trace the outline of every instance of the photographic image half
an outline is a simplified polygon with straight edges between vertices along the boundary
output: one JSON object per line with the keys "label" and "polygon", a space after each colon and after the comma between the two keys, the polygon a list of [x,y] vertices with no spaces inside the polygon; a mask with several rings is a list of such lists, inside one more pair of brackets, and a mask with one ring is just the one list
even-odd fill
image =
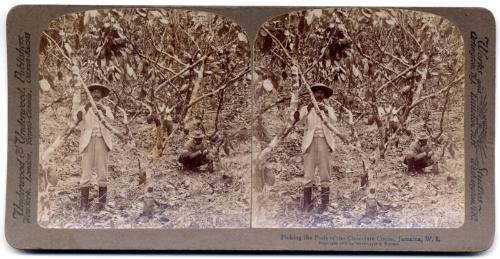
{"label": "photographic image half", "polygon": [[430,13],[400,9],[356,8],[324,8],[291,12],[274,18],[262,25],[255,40],[254,52],[254,94],[252,192],[252,227],[261,228],[458,228],[463,224],[465,215],[464,155],[464,43],[459,29],[447,19]]}
{"label": "photographic image half", "polygon": [[38,64],[40,129],[39,140],[38,222],[43,228],[85,229],[178,228],[201,229],[250,227],[251,205],[251,86],[250,47],[247,36],[240,26],[230,19],[213,13],[181,9],[157,8],[122,8],[91,10],[66,14],[51,21],[41,33]]}

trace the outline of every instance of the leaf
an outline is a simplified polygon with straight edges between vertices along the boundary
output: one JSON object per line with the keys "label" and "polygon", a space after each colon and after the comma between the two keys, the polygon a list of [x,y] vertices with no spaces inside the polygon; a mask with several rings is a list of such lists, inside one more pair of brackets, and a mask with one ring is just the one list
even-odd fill
{"label": "leaf", "polygon": [[298,104],[299,102],[299,100],[298,93],[294,92],[292,92],[291,97],[290,103],[293,104]]}
{"label": "leaf", "polygon": [[327,68],[331,68],[332,65],[331,60],[332,59],[327,59],[325,63],[325,67]]}
{"label": "leaf", "polygon": [[68,44],[70,43],[65,43],[64,46],[65,49],[68,54],[68,55],[72,55],[73,53],[73,51],[70,45]]}
{"label": "leaf", "polygon": [[168,25],[169,23],[169,21],[167,19],[163,18],[159,20],[162,24]]}
{"label": "leaf", "polygon": [[127,62],[126,67],[126,71],[128,75],[129,76],[134,78],[135,80],[136,78],[136,74],[135,72],[129,64]]}
{"label": "leaf", "polygon": [[352,71],[354,76],[359,78],[361,80],[363,79],[362,76],[361,72],[359,70],[355,65],[356,64],[352,64]]}
{"label": "leaf", "polygon": [[189,84],[185,84],[181,86],[180,91],[183,92],[187,90],[188,90],[189,86]]}
{"label": "leaf", "polygon": [[224,141],[223,149],[226,155],[229,156],[230,154],[230,149],[227,143],[227,140]]}
{"label": "leaf", "polygon": [[392,26],[396,24],[396,20],[393,18],[391,18],[384,21],[389,25],[393,25]]}
{"label": "leaf", "polygon": [[84,26],[87,26],[89,22],[90,18],[89,13],[87,12],[84,13],[83,22]]}
{"label": "leaf", "polygon": [[239,34],[238,32],[238,40],[242,42],[248,42],[246,35],[244,33],[240,32]]}
{"label": "leaf", "polygon": [[56,173],[54,168],[52,167],[48,167],[47,172],[47,177],[48,181],[51,185],[56,186],[58,182],[58,175]]}
{"label": "leaf", "polygon": [[122,14],[124,13],[116,9],[112,9],[111,12],[115,15],[120,16],[118,17],[123,17],[124,14]]}
{"label": "leaf", "polygon": [[138,14],[142,17],[147,17],[147,14],[144,8],[140,8],[142,9],[138,9],[136,10],[137,14]]}
{"label": "leaf", "polygon": [[158,18],[163,16],[159,11],[155,10],[151,11],[150,12],[150,13],[153,17]]}
{"label": "leaf", "polygon": [[314,15],[311,11],[308,11],[305,17],[305,18],[307,25],[310,25],[313,21],[315,16]]}
{"label": "leaf", "polygon": [[268,92],[272,91],[274,88],[272,81],[269,79],[267,79],[263,81],[263,85],[264,89]]}
{"label": "leaf", "polygon": [[342,31],[347,31],[347,30],[344,24],[338,24],[337,27]]}
{"label": "leaf", "polygon": [[406,60],[405,56],[401,56],[401,58],[405,63],[409,63],[407,59]]}
{"label": "leaf", "polygon": [[363,72],[364,74],[368,74],[370,66],[369,67],[369,63],[367,59],[363,59]]}
{"label": "leaf", "polygon": [[340,73],[340,77],[342,81],[345,81],[346,79],[346,77],[344,73]]}
{"label": "leaf", "polygon": [[405,93],[409,91],[410,90],[412,86],[411,85],[407,85],[403,87],[401,91],[401,93]]}
{"label": "leaf", "polygon": [[43,92],[46,92],[51,90],[51,86],[49,82],[47,81],[49,80],[43,79],[39,81],[40,87]]}
{"label": "leaf", "polygon": [[321,18],[322,14],[322,9],[314,9],[313,11],[312,9],[312,14],[317,18]]}
{"label": "leaf", "polygon": [[85,15],[89,15],[88,16],[93,18],[96,17],[97,17],[98,13],[98,11],[96,10],[89,10],[91,11],[87,11],[86,10]]}
{"label": "leaf", "polygon": [[113,72],[114,79],[115,81],[119,81],[121,78],[121,74],[119,72],[115,72],[114,74]]}
{"label": "leaf", "polygon": [[100,53],[103,47],[104,46],[99,46],[96,50],[96,54]]}
{"label": "leaf", "polygon": [[362,11],[361,12],[365,17],[370,18],[371,16],[372,11],[369,9],[364,8],[360,10]]}
{"label": "leaf", "polygon": [[375,15],[382,19],[386,19],[390,18],[390,15],[387,13],[383,11],[378,11],[380,12],[375,12]]}
{"label": "leaf", "polygon": [[452,157],[453,158],[455,158],[455,146],[453,143],[448,146],[448,150],[450,154]]}

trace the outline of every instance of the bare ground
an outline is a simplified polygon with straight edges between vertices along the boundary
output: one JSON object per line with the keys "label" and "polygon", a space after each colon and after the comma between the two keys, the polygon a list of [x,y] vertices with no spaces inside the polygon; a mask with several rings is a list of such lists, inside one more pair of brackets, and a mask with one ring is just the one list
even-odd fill
{"label": "bare ground", "polygon": [[[79,132],[77,131],[69,137],[68,141],[53,154],[48,166],[54,168],[55,178],[45,191],[40,190],[39,201],[39,223],[42,227],[53,228],[244,228],[250,226],[250,156],[249,149],[250,143],[240,143],[229,156],[221,155],[220,162],[215,164],[215,173],[209,173],[204,166],[197,171],[184,171],[176,160],[183,141],[176,138],[166,150],[166,155],[153,162],[148,161],[145,155],[141,158],[141,167],[148,175],[147,184],[141,184],[139,165],[137,158],[131,155],[128,146],[121,143],[116,138],[114,149],[110,154],[108,197],[108,204],[103,211],[96,211],[97,195],[97,185],[91,191],[91,212],[85,213],[80,211],[80,194],[78,183],[81,171],[80,163],[81,159],[77,149]],[[67,120],[65,116],[70,110],[66,108],[50,108],[40,114],[41,152],[63,132]],[[140,149],[146,155],[152,143],[152,125],[138,123],[131,128]],[[150,206],[151,215],[144,215],[144,206]],[[146,194],[146,186],[153,187],[152,195]]]}
{"label": "bare ground", "polygon": [[[408,147],[412,141],[410,137],[403,135],[398,147],[394,147],[386,153],[385,159],[374,169],[376,193],[373,197],[368,196],[365,187],[360,188],[360,180],[362,173],[362,161],[338,141],[338,146],[333,158],[330,203],[328,210],[322,214],[313,213],[305,213],[301,210],[303,195],[303,177],[300,147],[301,131],[293,133],[277,149],[270,162],[277,177],[275,185],[265,189],[263,193],[253,193],[261,207],[256,206],[257,211],[252,219],[252,227],[323,228],[458,228],[464,223],[464,154],[463,131],[463,114],[459,112],[450,112],[451,118],[447,120],[448,133],[456,137],[456,152],[453,158],[448,151],[439,161],[439,174],[426,173],[409,175],[402,161],[404,149]],[[370,139],[375,139],[376,129],[374,125],[373,128],[367,128],[360,137],[363,139],[362,143],[370,143]],[[422,128],[420,123],[415,121],[410,129],[415,132]],[[320,191],[316,185],[313,192],[313,197],[317,197]],[[370,211],[377,209],[376,213],[367,213],[367,205]],[[320,202],[318,197],[315,202],[316,208]],[[435,151],[441,151],[440,147],[435,145]],[[439,113],[433,114],[439,121]]]}

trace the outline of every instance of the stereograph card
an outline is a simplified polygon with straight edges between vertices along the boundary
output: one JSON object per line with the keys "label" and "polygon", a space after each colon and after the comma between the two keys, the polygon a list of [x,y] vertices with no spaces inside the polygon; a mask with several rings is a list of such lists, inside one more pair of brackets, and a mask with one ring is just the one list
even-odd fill
{"label": "stereograph card", "polygon": [[473,252],[489,249],[494,237],[494,170],[495,22],[490,11],[479,8],[247,7],[131,6],[62,6],[26,5],[13,8],[7,17],[8,91],[8,161],[5,235],[10,245],[19,249],[182,250],[415,251]]}

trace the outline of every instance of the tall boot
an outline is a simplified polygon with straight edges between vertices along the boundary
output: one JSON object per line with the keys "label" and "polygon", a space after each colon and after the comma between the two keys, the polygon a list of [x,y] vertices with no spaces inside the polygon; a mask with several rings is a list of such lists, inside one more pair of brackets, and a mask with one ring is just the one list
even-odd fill
{"label": "tall boot", "polygon": [[304,196],[303,211],[308,212],[310,212],[312,209],[312,187],[304,187]]}
{"label": "tall boot", "polygon": [[98,198],[99,203],[98,204],[98,210],[100,210],[104,209],[106,203],[107,195],[107,187],[99,187]]}
{"label": "tall boot", "polygon": [[81,192],[81,210],[86,211],[88,211],[90,207],[89,200],[89,187],[82,187],[80,188]]}
{"label": "tall boot", "polygon": [[328,187],[322,187],[321,190],[321,204],[319,208],[319,213],[323,213],[327,208],[327,207],[329,204],[330,188]]}

